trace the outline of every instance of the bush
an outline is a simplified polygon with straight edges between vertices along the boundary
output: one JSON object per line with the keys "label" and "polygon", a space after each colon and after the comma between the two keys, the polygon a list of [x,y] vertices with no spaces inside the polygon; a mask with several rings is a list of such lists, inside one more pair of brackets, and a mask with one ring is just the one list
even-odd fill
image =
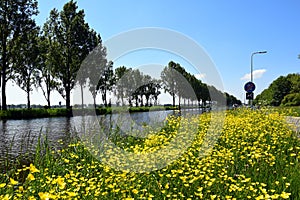
{"label": "bush", "polygon": [[282,101],[281,105],[286,106],[299,106],[300,104],[300,93],[292,93],[294,94],[290,94],[286,95]]}

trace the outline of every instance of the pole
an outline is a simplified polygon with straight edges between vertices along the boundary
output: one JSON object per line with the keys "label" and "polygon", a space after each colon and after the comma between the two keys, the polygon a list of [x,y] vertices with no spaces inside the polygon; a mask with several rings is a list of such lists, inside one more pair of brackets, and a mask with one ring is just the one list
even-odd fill
{"label": "pole", "polygon": [[[251,62],[250,77],[251,75],[250,81],[253,82],[253,56],[256,54],[263,54],[268,52],[266,51],[259,51],[257,52],[253,52],[251,55]],[[252,108],[253,100],[251,99],[249,99],[249,103]]]}
{"label": "pole", "polygon": [[257,53],[255,52],[251,54],[251,65],[250,74],[251,78],[250,81],[253,82],[253,56]]}

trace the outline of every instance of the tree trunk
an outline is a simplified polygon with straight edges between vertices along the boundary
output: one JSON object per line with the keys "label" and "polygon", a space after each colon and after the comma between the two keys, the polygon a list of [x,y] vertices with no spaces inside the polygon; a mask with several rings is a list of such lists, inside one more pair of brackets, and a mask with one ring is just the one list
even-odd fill
{"label": "tree trunk", "polygon": [[28,90],[27,93],[27,109],[30,109],[31,105],[30,104],[30,90]]}
{"label": "tree trunk", "polygon": [[48,108],[52,107],[51,106],[50,101],[50,90],[47,90],[47,100]]}
{"label": "tree trunk", "polygon": [[105,107],[107,107],[107,102],[106,95],[107,97],[106,92],[106,90],[104,90],[102,94],[102,100],[104,104]]}
{"label": "tree trunk", "polygon": [[96,109],[96,95],[93,95],[94,108]]}
{"label": "tree trunk", "polygon": [[7,110],[6,97],[6,66],[3,66],[2,71],[2,92],[1,90],[2,94],[2,110]]}
{"label": "tree trunk", "polygon": [[7,57],[6,50],[7,52],[6,45],[6,40],[3,41],[2,54],[2,69],[1,73],[2,77],[2,92],[1,90],[2,94],[2,110],[7,110],[6,97],[6,77],[7,61]]}
{"label": "tree trunk", "polygon": [[143,99],[143,95],[141,95],[141,104],[142,108],[144,105]]}
{"label": "tree trunk", "polygon": [[81,92],[81,106],[82,110],[84,107],[84,103],[83,90],[83,86],[84,85],[80,84]]}
{"label": "tree trunk", "polygon": [[172,95],[173,99],[173,107],[175,107],[175,94]]}
{"label": "tree trunk", "polygon": [[71,108],[70,103],[70,87],[68,84],[66,88],[65,87],[66,93],[66,108],[69,109]]}
{"label": "tree trunk", "polygon": [[149,98],[150,97],[146,96],[146,106],[149,106]]}

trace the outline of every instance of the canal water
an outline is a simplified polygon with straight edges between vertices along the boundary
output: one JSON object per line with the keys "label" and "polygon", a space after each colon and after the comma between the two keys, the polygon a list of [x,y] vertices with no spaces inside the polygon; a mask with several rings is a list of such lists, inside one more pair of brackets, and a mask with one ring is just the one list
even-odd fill
{"label": "canal water", "polygon": [[[22,120],[0,120],[0,162],[6,158],[9,157],[13,158],[22,154],[34,152],[39,136],[43,139],[47,136],[49,143],[55,148],[60,148],[60,143],[57,141],[62,141],[66,142],[72,140],[73,133],[82,131],[82,121],[88,121],[94,117],[91,116],[77,116],[73,117],[61,117],[45,118]],[[176,115],[188,113],[197,114],[203,113],[198,109],[190,109],[188,110],[183,110],[179,113],[178,111],[157,111],[143,112],[119,114],[103,115],[97,116],[97,119],[100,124],[107,129],[114,128],[118,126],[123,133],[127,132],[133,129],[141,129],[144,125],[160,127],[162,126],[167,116],[176,114]]]}

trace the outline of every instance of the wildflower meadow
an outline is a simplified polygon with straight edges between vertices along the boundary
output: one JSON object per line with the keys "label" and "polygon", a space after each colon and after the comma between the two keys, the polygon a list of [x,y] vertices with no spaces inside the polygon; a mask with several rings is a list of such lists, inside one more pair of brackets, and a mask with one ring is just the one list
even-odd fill
{"label": "wildflower meadow", "polygon": [[[59,150],[54,150],[48,145],[47,140],[39,140],[35,156],[30,164],[13,167],[0,173],[0,199],[43,199],[176,199],[300,199],[300,141],[297,135],[286,122],[284,113],[266,109],[252,110],[246,109],[227,110],[224,123],[218,138],[210,138],[216,140],[211,148],[203,155],[204,139],[210,126],[211,113],[206,113],[184,119],[184,117],[169,117],[164,128],[143,138],[129,137],[114,137],[113,141],[115,145],[127,151],[142,155],[146,152],[155,152],[169,144],[172,140],[176,140],[177,134],[189,135],[189,131],[196,132],[195,137],[189,138],[191,142],[177,158],[163,167],[139,173],[131,170],[118,170],[94,156],[91,151],[79,138],[75,138],[63,148]],[[186,128],[182,133],[177,132],[178,123],[186,124],[190,129]],[[197,124],[197,128],[188,125],[190,123]],[[167,156],[171,157],[174,152],[170,151]]]}

